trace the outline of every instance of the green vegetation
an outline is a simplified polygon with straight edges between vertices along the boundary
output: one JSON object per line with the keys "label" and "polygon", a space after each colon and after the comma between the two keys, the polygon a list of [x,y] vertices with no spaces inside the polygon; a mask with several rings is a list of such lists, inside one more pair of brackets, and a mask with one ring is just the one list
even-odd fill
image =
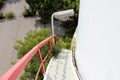
{"label": "green vegetation", "polygon": [[67,44],[64,40],[63,38],[60,38],[58,42],[59,42],[61,47],[66,49],[67,45]]}
{"label": "green vegetation", "polygon": [[[17,58],[20,59],[22,57],[30,50],[37,44],[45,39],[50,36],[50,30],[46,28],[44,28],[42,29],[28,32],[26,36],[25,35],[24,40],[19,40],[15,41],[18,43],[13,47],[18,51]],[[20,80],[25,80],[27,79],[32,80],[32,79],[34,80],[36,74],[39,66],[39,62],[38,57],[36,54],[32,59],[27,66],[24,71],[25,71],[23,75],[21,76]],[[48,51],[48,46],[47,44],[43,46],[43,47],[40,49],[43,59]],[[56,53],[57,51],[58,53],[61,49],[60,45],[57,43],[56,48],[53,48],[53,54],[57,54]],[[45,68],[46,68],[52,56],[52,54],[50,54],[48,58],[45,62],[44,64]],[[39,79],[37,80],[43,80],[43,78],[42,73],[39,74]],[[50,43],[52,43],[51,41]],[[57,55],[54,55],[55,56]]]}
{"label": "green vegetation", "polygon": [[61,43],[59,41],[55,44],[57,45],[53,47],[52,52],[52,54],[56,59],[58,55],[61,51],[62,46],[60,45]]}
{"label": "green vegetation", "polygon": [[64,0],[64,3],[63,8],[66,9],[74,9],[74,13],[75,12],[74,18],[77,18],[78,17],[79,5],[79,0]]}
{"label": "green vegetation", "polygon": [[4,17],[3,13],[0,11],[0,19],[3,19]]}
{"label": "green vegetation", "polygon": [[72,38],[67,36],[63,37],[63,40],[66,44],[66,49],[70,49],[71,48],[71,44]]}
{"label": "green vegetation", "polygon": [[31,8],[27,9],[25,7],[25,11],[23,12],[23,16],[26,17],[34,16],[35,14],[35,13]]}
{"label": "green vegetation", "polygon": [[4,0],[0,0],[0,10],[2,8],[4,4]]}
{"label": "green vegetation", "polygon": [[77,25],[77,19],[73,19],[75,20],[70,20],[63,22],[62,23],[61,27],[62,25],[66,30],[65,35],[62,39],[66,44],[66,48],[69,49],[71,48],[71,43],[73,36],[74,33],[76,29]]}
{"label": "green vegetation", "polygon": [[70,9],[74,9],[75,13],[74,19],[75,18],[76,20],[78,16],[79,4],[79,0],[27,0],[25,1],[29,4],[29,8],[33,11],[31,12],[35,15],[38,13],[41,18],[41,22],[43,22],[45,24],[49,22],[50,20],[50,18],[52,14],[53,13],[60,10]]}
{"label": "green vegetation", "polygon": [[7,13],[6,12],[5,16],[7,19],[11,19],[11,18],[15,17],[13,12],[12,11]]}

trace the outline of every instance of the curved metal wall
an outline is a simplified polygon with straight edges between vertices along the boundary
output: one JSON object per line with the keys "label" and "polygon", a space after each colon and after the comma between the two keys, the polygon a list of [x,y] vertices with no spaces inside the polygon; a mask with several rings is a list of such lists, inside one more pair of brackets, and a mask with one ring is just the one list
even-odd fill
{"label": "curved metal wall", "polygon": [[76,53],[75,55],[77,63],[78,68],[81,75],[82,80],[120,80],[120,0],[81,0],[80,3],[80,10],[79,14],[80,14],[79,18],[78,27],[77,40],[76,49]]}

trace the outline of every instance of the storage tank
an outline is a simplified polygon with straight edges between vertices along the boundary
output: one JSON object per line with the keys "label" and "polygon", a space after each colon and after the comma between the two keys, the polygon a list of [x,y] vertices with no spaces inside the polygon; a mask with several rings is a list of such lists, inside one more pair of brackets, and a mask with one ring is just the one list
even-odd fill
{"label": "storage tank", "polygon": [[80,5],[79,16],[77,38],[76,48],[75,55],[77,66],[82,80],[120,80],[120,0],[80,0]]}

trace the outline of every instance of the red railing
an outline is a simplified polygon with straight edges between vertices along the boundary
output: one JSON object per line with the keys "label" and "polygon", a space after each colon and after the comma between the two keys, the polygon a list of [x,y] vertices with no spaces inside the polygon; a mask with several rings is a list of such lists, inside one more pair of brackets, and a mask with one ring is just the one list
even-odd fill
{"label": "red railing", "polygon": [[[42,72],[43,76],[45,72],[44,65],[45,64],[43,64],[47,58],[49,53],[51,52],[52,48],[50,41],[53,40],[55,46],[56,44],[56,35],[54,35],[50,37],[41,42],[32,49],[24,56],[14,65],[3,75],[0,77],[0,80],[16,80],[16,79],[18,76],[26,66],[28,63],[32,58],[35,54],[38,54],[39,62],[40,60],[40,65],[38,69],[38,71],[36,75],[35,80],[37,80],[38,76],[39,73],[42,68]],[[48,52],[46,56],[45,56],[43,60],[41,54],[40,49],[46,44],[48,43]]]}

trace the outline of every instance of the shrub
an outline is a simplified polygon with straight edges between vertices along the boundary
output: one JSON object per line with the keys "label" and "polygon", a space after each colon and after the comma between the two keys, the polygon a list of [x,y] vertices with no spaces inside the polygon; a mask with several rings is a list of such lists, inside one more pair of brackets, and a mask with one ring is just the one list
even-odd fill
{"label": "shrub", "polygon": [[26,17],[30,16],[29,15],[29,13],[27,9],[23,12],[23,16]]}
{"label": "shrub", "polygon": [[3,7],[4,1],[2,0],[0,0],[0,9]]}
{"label": "shrub", "polygon": [[61,47],[64,48],[68,47],[67,46],[67,42],[66,44],[63,38],[60,38],[58,42],[59,42]]}
{"label": "shrub", "polygon": [[45,24],[49,23],[50,20],[49,19],[45,19],[41,18],[40,21],[41,22],[45,25]]}
{"label": "shrub", "polygon": [[60,53],[62,48],[59,42],[58,43],[57,41],[56,46],[55,45],[52,50],[52,54],[56,59],[59,53]]}
{"label": "shrub", "polygon": [[3,19],[4,17],[3,13],[0,11],[0,19]]}
{"label": "shrub", "polygon": [[61,47],[66,49],[70,49],[71,48],[71,44],[72,38],[67,36],[67,33],[63,38],[59,39],[59,42]]}
{"label": "shrub", "polygon": [[23,12],[23,16],[26,17],[34,16],[35,14],[35,10],[34,12],[31,8],[27,9],[25,7],[25,11]]}
{"label": "shrub", "polygon": [[71,44],[72,38],[67,36],[64,37],[64,41],[66,44],[66,48],[69,49],[71,48]]}
{"label": "shrub", "polygon": [[[18,51],[17,58],[20,59],[22,57],[30,50],[37,44],[45,39],[50,36],[50,30],[46,28],[44,28],[42,29],[28,32],[24,38],[24,40],[19,40],[15,41],[18,43],[13,47]],[[24,71],[24,73],[21,77],[20,80],[26,80],[27,79],[32,80],[33,79],[34,80],[36,74],[39,66],[39,62],[38,57],[39,56],[35,55],[30,62],[29,62]],[[42,57],[44,58],[44,55],[45,57],[47,50],[48,52],[48,48],[47,44],[45,45],[40,49]],[[43,80],[43,77],[41,72],[40,71],[39,78],[41,80]],[[51,58],[46,59],[48,60],[46,63],[45,61],[45,65],[46,67],[49,61],[48,59],[49,59]]]}
{"label": "shrub", "polygon": [[11,19],[11,18],[15,17],[13,12],[9,12],[5,14],[5,16],[7,19]]}
{"label": "shrub", "polygon": [[[19,40],[15,41],[18,43],[13,47],[18,51],[17,58],[20,59],[22,57],[37,44],[50,36],[50,30],[48,28],[44,28],[42,29],[28,32],[24,38],[24,40]],[[26,79],[30,80],[34,80],[36,74],[39,66],[39,62],[38,57],[39,56],[35,55],[30,62],[29,62],[24,71],[24,73],[20,78],[20,80],[26,80]],[[53,54],[53,56],[57,57],[58,53],[60,53],[61,49],[60,43],[58,41],[55,47],[54,45],[52,52]],[[40,49],[42,57],[44,58],[46,54],[48,51],[48,44],[45,45]],[[52,54],[50,54],[44,64],[45,68],[46,68],[52,56]],[[43,77],[41,71],[38,78],[38,80],[43,80]],[[49,42],[52,43],[52,42],[53,41]]]}

